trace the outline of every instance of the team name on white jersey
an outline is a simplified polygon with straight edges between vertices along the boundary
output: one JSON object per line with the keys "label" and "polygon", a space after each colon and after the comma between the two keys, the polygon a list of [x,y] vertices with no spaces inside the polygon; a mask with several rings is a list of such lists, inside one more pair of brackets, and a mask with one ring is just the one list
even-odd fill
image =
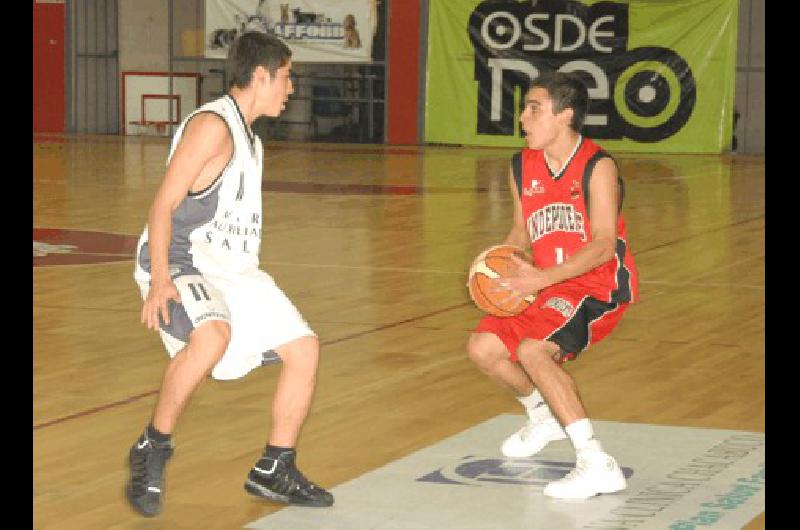
{"label": "team name on white jersey", "polygon": [[583,214],[575,209],[572,204],[562,203],[552,203],[532,213],[527,220],[527,227],[531,240],[534,242],[551,233],[559,231],[579,233],[581,237],[581,241],[587,241],[585,230]]}
{"label": "team name on white jersey", "polygon": [[[214,229],[226,235],[248,236],[261,237],[261,230],[260,213],[256,213],[244,216],[243,222],[240,216],[229,220],[230,212],[225,212],[224,220],[214,219],[211,224]],[[234,222],[227,222],[231,220]]]}

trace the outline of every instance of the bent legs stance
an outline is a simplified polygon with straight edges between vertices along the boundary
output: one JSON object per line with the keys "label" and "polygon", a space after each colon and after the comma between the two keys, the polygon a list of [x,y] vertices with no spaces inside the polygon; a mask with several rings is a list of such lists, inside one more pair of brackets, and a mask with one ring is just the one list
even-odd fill
{"label": "bent legs stance", "polygon": [[515,458],[529,457],[539,452],[550,442],[566,438],[566,434],[558,421],[553,415],[532,380],[520,364],[512,361],[504,343],[494,333],[473,333],[469,339],[468,350],[471,360],[494,381],[511,390],[525,408],[528,419],[527,423],[503,442],[501,450],[505,456]]}
{"label": "bent legs stance", "polygon": [[172,358],[166,369],[154,413],[150,424],[131,449],[129,455],[131,475],[126,491],[128,500],[138,512],[146,516],[156,516],[162,509],[162,481],[165,464],[172,454],[172,442],[170,436],[181,413],[185,407],[191,395],[223,355],[230,340],[230,327],[227,322],[214,320],[202,324],[190,334],[188,344]]}
{"label": "bent legs stance", "polygon": [[[268,443],[256,465],[249,472],[245,487],[250,494],[276,501],[307,506],[329,506],[333,504],[333,495],[305,478],[295,465],[295,446],[314,394],[319,356],[319,344],[316,336],[304,336],[274,348],[283,362],[272,405],[272,427]],[[191,332],[187,346],[173,357],[166,369],[151,423],[130,450],[131,479],[127,487],[127,496],[133,507],[140,513],[147,516],[157,515],[162,509],[162,487],[164,467],[172,454],[171,435],[181,414],[193,393],[225,353],[230,341],[230,326],[224,321],[208,321]]]}
{"label": "bent legs stance", "polygon": [[314,391],[319,354],[319,345],[317,337],[307,336],[292,341],[275,349],[283,361],[283,365],[273,401],[273,424],[269,442],[261,457],[249,472],[244,489],[252,495],[280,502],[305,506],[325,507],[333,505],[334,499],[330,493],[307,479],[295,466],[296,453],[294,449],[299,433],[308,412]]}
{"label": "bent legs stance", "polygon": [[316,384],[316,375],[319,357],[319,343],[317,337],[302,337],[275,349],[283,362],[272,404],[272,429],[268,444],[281,447],[294,447],[301,428],[309,410]]}
{"label": "bent legs stance", "polygon": [[526,339],[521,342],[517,352],[517,356],[524,369],[541,393],[555,415],[560,421],[562,425],[568,426],[576,421],[587,417],[582,403],[578,394],[577,386],[572,378],[561,366],[556,360],[560,357],[560,347],[552,342]]}
{"label": "bent legs stance", "polygon": [[544,490],[545,495],[560,498],[583,499],[602,493],[612,493],[626,488],[625,479],[615,460],[604,452],[599,442],[595,437],[574,381],[561,365],[561,348],[551,341],[523,339],[515,352],[520,364],[510,361],[511,356],[504,343],[492,333],[472,333],[468,343],[468,353],[473,362],[492,379],[513,391],[526,409],[529,423],[504,441],[501,452],[510,457],[526,457],[538,453],[550,442],[569,437],[575,448],[577,457],[576,468],[562,479],[549,483]]}
{"label": "bent legs stance", "polygon": [[559,346],[549,341],[523,340],[517,351],[519,363],[509,361],[509,353],[503,343],[496,335],[489,333],[474,333],[469,337],[468,352],[471,360],[492,379],[514,392],[518,398],[528,396],[538,389],[553,412],[563,425],[568,425],[576,421],[587,417],[574,380],[560,365],[556,360],[561,352]]}
{"label": "bent legs stance", "polygon": [[204,323],[191,333],[187,346],[172,358],[165,371],[152,420],[153,426],[162,433],[169,434],[173,432],[178,418],[184,409],[191,395],[208,375],[214,366],[222,357],[230,341],[230,325],[223,321],[213,320]]}
{"label": "bent legs stance", "polygon": [[468,352],[470,358],[477,366],[481,370],[493,380],[514,392],[516,396],[528,396],[534,391],[535,387],[531,379],[518,363],[512,362],[509,358],[509,353],[501,340],[495,335],[491,333],[474,333],[469,337]]}

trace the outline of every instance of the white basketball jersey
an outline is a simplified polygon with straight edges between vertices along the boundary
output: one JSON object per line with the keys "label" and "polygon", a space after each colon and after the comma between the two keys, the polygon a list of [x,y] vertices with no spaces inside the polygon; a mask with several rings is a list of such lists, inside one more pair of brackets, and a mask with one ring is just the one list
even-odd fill
{"label": "white basketball jersey", "polygon": [[[196,193],[190,192],[172,214],[172,235],[169,248],[169,261],[170,275],[195,272],[220,276],[231,276],[258,270],[262,222],[262,184],[263,152],[261,141],[248,127],[234,99],[227,95],[197,108],[181,123],[173,138],[167,164],[173,155],[188,121],[199,112],[213,112],[225,120],[233,139],[233,157],[215,181],[206,189]],[[146,226],[139,241],[135,276],[139,279],[149,279],[150,259],[148,248],[148,231]]]}

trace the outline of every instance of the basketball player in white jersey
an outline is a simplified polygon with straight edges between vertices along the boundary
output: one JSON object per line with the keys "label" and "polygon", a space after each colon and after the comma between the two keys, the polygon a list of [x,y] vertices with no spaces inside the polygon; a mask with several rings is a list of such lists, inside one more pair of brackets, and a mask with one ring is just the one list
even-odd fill
{"label": "basketball player in white jersey", "polygon": [[263,364],[283,362],[272,405],[272,427],[268,443],[246,479],[245,490],[254,495],[279,502],[308,506],[331,506],[334,496],[305,478],[295,465],[295,446],[313,396],[320,344],[314,332],[269,275],[258,268],[262,223],[261,187],[263,151],[260,139],[251,131],[251,123],[260,116],[278,117],[293,90],[290,77],[291,51],[279,38],[258,32],[243,33],[230,47],[227,66],[232,84],[227,95],[201,106],[185,119],[174,134],[164,179],[151,206],[147,223],[138,244],[134,276],[144,299],[141,320],[148,328],[158,331],[170,356],[151,421],[130,450],[130,480],[127,485],[127,499],[141,515],[156,516],[161,510],[164,466],[173,453],[171,435],[190,396],[208,375],[219,380],[237,379]]}

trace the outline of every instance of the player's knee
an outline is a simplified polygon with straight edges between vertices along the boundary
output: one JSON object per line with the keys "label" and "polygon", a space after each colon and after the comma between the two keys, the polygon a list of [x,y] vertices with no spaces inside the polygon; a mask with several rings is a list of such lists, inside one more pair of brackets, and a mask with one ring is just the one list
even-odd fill
{"label": "player's knee", "polygon": [[224,352],[229,344],[231,339],[231,328],[229,323],[222,321],[212,321],[213,339],[220,349]]}
{"label": "player's knee", "polygon": [[517,353],[520,360],[530,365],[537,365],[544,362],[552,361],[558,357],[559,347],[547,341],[526,340],[521,343]]}
{"label": "player's knee", "polygon": [[467,344],[467,350],[470,360],[482,369],[487,370],[491,368],[500,358],[497,346],[486,334],[477,333],[473,333],[470,337]]}
{"label": "player's knee", "polygon": [[231,337],[231,331],[230,324],[224,321],[217,320],[213,320],[204,323],[191,334],[190,343],[193,343],[195,349],[205,352],[215,362],[221,358],[229,345]]}
{"label": "player's knee", "polygon": [[306,336],[295,340],[276,349],[276,351],[281,358],[286,367],[306,373],[311,377],[315,376],[317,367],[319,360],[319,341],[317,337],[313,336]]}

